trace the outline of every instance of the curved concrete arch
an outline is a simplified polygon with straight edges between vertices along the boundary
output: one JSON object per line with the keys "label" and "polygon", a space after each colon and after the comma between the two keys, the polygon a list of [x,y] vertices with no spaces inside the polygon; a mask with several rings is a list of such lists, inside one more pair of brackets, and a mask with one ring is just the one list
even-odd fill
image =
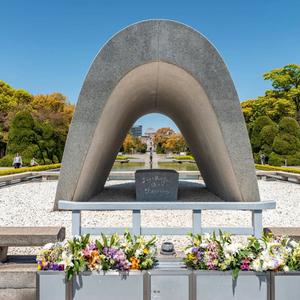
{"label": "curved concrete arch", "polygon": [[159,112],[167,115],[175,121],[188,142],[195,157],[209,191],[226,201],[259,201],[259,195],[249,140],[238,97],[228,71],[222,59],[216,50],[204,36],[186,25],[171,21],[152,20],[135,24],[121,31],[108,42],[99,53],[91,66],[83,85],[69,132],[62,163],[62,167],[56,197],[56,205],[58,200],[87,201],[102,190],[119,148],[130,127],[138,117],[151,112]]}

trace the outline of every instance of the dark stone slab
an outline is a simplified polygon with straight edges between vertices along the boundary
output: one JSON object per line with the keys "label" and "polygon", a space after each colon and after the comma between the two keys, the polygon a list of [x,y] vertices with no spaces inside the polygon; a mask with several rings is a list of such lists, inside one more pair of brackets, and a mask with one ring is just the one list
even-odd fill
{"label": "dark stone slab", "polygon": [[136,201],[176,201],[178,193],[178,181],[179,175],[175,170],[153,169],[148,170],[137,170],[135,174],[136,190]]}

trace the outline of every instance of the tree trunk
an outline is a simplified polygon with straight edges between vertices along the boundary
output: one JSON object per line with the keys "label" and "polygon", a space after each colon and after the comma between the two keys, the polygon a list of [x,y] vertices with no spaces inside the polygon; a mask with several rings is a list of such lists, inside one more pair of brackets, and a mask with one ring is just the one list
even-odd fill
{"label": "tree trunk", "polygon": [[296,119],[300,126],[300,110],[299,108],[296,112]]}

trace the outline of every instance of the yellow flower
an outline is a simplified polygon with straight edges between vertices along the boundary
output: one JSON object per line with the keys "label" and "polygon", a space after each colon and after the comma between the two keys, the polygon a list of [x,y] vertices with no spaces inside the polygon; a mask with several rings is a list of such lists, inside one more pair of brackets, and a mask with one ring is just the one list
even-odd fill
{"label": "yellow flower", "polygon": [[143,252],[145,252],[143,253],[147,255],[149,253],[149,249],[147,248],[145,248]]}
{"label": "yellow flower", "polygon": [[194,258],[194,254],[190,253],[187,255],[188,260],[193,260]]}

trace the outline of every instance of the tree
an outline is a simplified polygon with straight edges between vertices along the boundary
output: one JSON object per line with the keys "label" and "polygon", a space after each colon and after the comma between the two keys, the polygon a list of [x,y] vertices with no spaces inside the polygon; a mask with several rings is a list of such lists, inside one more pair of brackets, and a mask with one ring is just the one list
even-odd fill
{"label": "tree", "polygon": [[274,139],[272,147],[273,152],[270,155],[269,160],[269,164],[280,166],[287,160],[288,165],[300,165],[300,127],[297,121],[293,118],[283,118],[278,125],[278,132]]}
{"label": "tree", "polygon": [[296,113],[296,119],[300,124],[300,65],[294,64],[289,64],[281,68],[275,69],[271,71],[264,74],[264,80],[271,80],[274,90],[268,91],[265,93],[271,95],[275,98],[281,98],[286,99],[290,101],[295,105]]}
{"label": "tree", "polygon": [[183,134],[178,133],[177,134],[173,134],[169,136],[163,145],[166,152],[182,152],[187,150],[187,145],[182,135]]}
{"label": "tree", "polygon": [[30,112],[26,111],[23,111],[16,114],[16,116],[13,120],[10,128],[9,133],[8,153],[13,154],[17,152],[21,153],[26,160],[30,160],[34,156],[41,159],[45,164],[47,159],[53,163],[60,161],[61,157],[58,148],[55,134],[55,130],[50,122],[41,122],[33,118]]}
{"label": "tree", "polygon": [[[45,162],[42,149],[39,143],[40,138],[33,118],[30,113],[26,111],[23,111],[16,114],[16,116],[13,120],[9,131],[9,135],[8,152],[12,154],[18,152],[22,154],[25,152],[30,152],[31,156],[35,155],[36,150],[39,150],[39,154]],[[37,147],[31,147],[35,145]]]}
{"label": "tree", "polygon": [[[13,119],[17,111],[24,110],[28,104],[32,101],[33,97],[31,94],[24,90],[20,89],[15,89],[3,81],[0,80],[0,126],[4,132],[8,133],[10,120]],[[4,134],[5,138],[8,136]]]}
{"label": "tree", "polygon": [[253,126],[256,119],[262,116],[267,116],[273,121],[277,123],[284,117],[294,117],[296,112],[294,104],[290,101],[286,99],[282,98],[277,98],[273,97],[269,92],[264,96],[256,98],[258,99],[253,99],[242,102],[241,105],[245,120],[248,126],[248,128],[250,135]]}
{"label": "tree", "polygon": [[279,132],[277,136],[275,137],[273,145],[273,149],[276,154],[283,155],[293,155],[300,151],[300,129],[299,125],[295,119],[291,118],[284,118],[280,121],[279,126]]}
{"label": "tree", "polygon": [[157,130],[154,136],[153,141],[156,148],[156,152],[159,153],[165,153],[166,149],[165,148],[165,144],[167,140],[171,135],[175,134],[174,130],[168,127],[164,127]]}
{"label": "tree", "polygon": [[[68,103],[66,97],[60,93],[54,93],[46,95],[38,95],[34,96],[22,89],[15,89],[3,81],[0,81],[0,121],[1,143],[1,154],[9,143],[8,152],[15,153],[21,147],[26,155],[31,155],[36,151],[42,160],[48,159],[53,162],[61,161],[70,123],[74,112],[74,105]],[[26,139],[26,143],[30,140],[27,135],[30,125],[24,132],[21,127],[16,130],[18,123],[25,122],[28,126],[31,118],[34,125],[32,129],[36,135],[38,142],[30,141],[25,151],[25,144],[23,143]],[[17,117],[18,112],[25,112],[30,115],[25,115]],[[19,145],[16,141],[19,139],[24,141]],[[38,145],[42,150],[37,150]],[[24,133],[24,139],[20,136]]]}
{"label": "tree", "polygon": [[145,153],[147,149],[147,145],[141,142],[139,138],[137,137],[135,137],[129,133],[128,133],[123,143],[122,147],[125,153],[130,153],[133,151],[144,153]]}
{"label": "tree", "polygon": [[133,151],[134,149],[134,143],[133,136],[131,134],[127,134],[123,143],[123,148],[125,153],[129,153]]}
{"label": "tree", "polygon": [[[258,153],[261,151],[262,145],[266,143],[271,147],[272,147],[273,141],[267,141],[266,138],[266,131],[269,130],[268,131],[273,129],[274,131],[274,127],[275,123],[268,117],[266,116],[262,116],[257,118],[253,124],[253,126],[250,139],[252,148],[254,153]],[[267,129],[263,129],[266,127],[269,126],[268,129]],[[274,135],[272,132],[272,136]]]}

